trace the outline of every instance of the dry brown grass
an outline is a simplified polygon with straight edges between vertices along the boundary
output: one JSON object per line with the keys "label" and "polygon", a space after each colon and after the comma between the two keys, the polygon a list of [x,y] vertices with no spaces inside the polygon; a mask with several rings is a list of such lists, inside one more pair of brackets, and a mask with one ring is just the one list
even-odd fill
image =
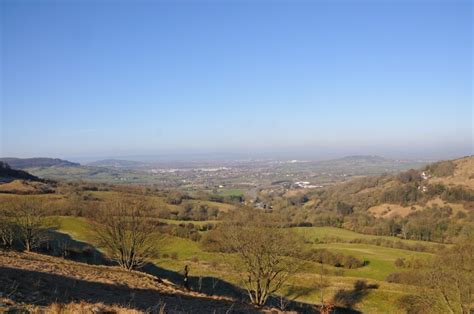
{"label": "dry brown grass", "polygon": [[429,208],[433,206],[441,207],[448,206],[453,209],[453,215],[461,211],[467,211],[463,203],[451,203],[443,201],[440,197],[430,200],[423,206],[419,205],[409,206],[401,206],[401,205],[385,203],[369,208],[368,211],[373,214],[377,217],[390,218],[396,216],[405,217],[411,213],[425,208]]}
{"label": "dry brown grass", "polygon": [[29,313],[40,314],[80,314],[103,313],[131,314],[138,314],[143,312],[137,310],[125,308],[121,306],[117,305],[106,305],[102,303],[96,303],[94,304],[82,301],[80,302],[72,302],[67,304],[55,303],[45,307],[35,306],[31,306],[27,309]]}
{"label": "dry brown grass", "polygon": [[136,271],[125,271],[117,267],[87,265],[58,258],[34,253],[0,252],[0,292],[15,302],[16,306],[23,304],[42,313],[99,313],[133,313],[150,312],[159,313],[160,307],[166,307],[166,313],[224,313],[231,307],[238,312],[254,312],[253,308],[247,305],[228,298],[215,296],[208,296],[204,294],[185,290],[177,286],[151,275]]}
{"label": "dry brown grass", "polygon": [[373,214],[377,217],[381,217],[388,218],[393,217],[398,215],[399,216],[404,217],[413,212],[422,208],[420,205],[410,206],[405,207],[400,205],[384,203],[376,206],[374,206],[368,209],[369,212]]}
{"label": "dry brown grass", "polygon": [[0,193],[7,193],[28,194],[43,193],[50,187],[48,185],[41,182],[37,182],[21,180],[15,180],[7,183],[0,184]]}

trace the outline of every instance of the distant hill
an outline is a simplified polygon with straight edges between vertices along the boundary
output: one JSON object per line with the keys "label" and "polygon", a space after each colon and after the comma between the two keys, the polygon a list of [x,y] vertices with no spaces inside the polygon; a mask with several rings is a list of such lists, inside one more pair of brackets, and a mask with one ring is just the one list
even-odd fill
{"label": "distant hill", "polygon": [[0,183],[3,182],[9,182],[17,179],[35,181],[42,181],[41,179],[22,170],[12,169],[10,165],[2,161],[0,161]]}
{"label": "distant hill", "polygon": [[24,158],[26,159],[20,158],[0,158],[0,161],[8,164],[11,168],[18,169],[38,168],[51,167],[69,167],[80,166],[80,164],[72,162],[65,160],[54,158]]}

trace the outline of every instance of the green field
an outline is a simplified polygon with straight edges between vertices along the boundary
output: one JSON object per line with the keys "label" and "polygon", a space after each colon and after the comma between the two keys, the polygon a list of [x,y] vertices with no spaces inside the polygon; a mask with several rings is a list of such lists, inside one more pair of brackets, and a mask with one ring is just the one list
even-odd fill
{"label": "green field", "polygon": [[[330,285],[324,292],[328,298],[339,289],[350,290],[357,279],[364,279],[370,284],[376,284],[380,287],[371,290],[362,300],[354,305],[355,309],[372,313],[400,313],[396,309],[395,303],[398,297],[413,290],[410,286],[392,284],[384,281],[388,274],[399,270],[394,264],[395,258],[404,257],[430,258],[432,254],[358,243],[307,243],[307,248],[326,248],[332,251],[351,255],[369,262],[366,266],[356,269],[345,269],[328,266],[324,266],[328,274]],[[200,243],[172,236],[163,235],[156,242],[161,257],[153,261],[157,266],[170,271],[181,272],[185,265],[189,265],[191,271],[190,275],[197,277],[215,277],[236,285],[240,285],[241,275],[236,272],[232,266],[236,261],[236,257],[228,254],[207,252],[202,249]],[[307,262],[301,270],[289,282],[292,286],[301,289],[306,288],[310,291],[297,299],[311,303],[317,303],[320,295],[319,290],[313,288],[318,279],[320,266],[318,263]],[[94,244],[94,234],[91,229],[91,225],[86,219],[73,217],[56,217],[59,224],[58,231],[68,234],[74,239]],[[347,240],[363,237],[372,237],[341,229],[324,227],[312,227],[310,228],[294,228],[306,237],[319,237],[327,235],[343,238]],[[166,223],[182,223],[182,221],[168,221]],[[280,292],[284,294],[288,287],[284,287]]]}

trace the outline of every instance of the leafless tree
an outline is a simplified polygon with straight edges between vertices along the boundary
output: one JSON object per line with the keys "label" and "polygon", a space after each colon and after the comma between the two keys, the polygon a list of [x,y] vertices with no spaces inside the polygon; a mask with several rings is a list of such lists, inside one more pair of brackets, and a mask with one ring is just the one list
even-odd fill
{"label": "leafless tree", "polygon": [[429,269],[425,272],[421,270],[417,272],[419,284],[418,291],[415,295],[407,295],[399,299],[399,305],[411,313],[460,313],[465,314],[472,313],[472,307],[474,299],[474,244],[472,238],[445,249],[438,253]]}
{"label": "leafless tree", "polygon": [[245,274],[242,280],[252,303],[258,306],[263,306],[271,295],[278,291],[288,279],[298,268],[300,264],[297,259],[291,257],[300,252],[300,238],[289,230],[280,227],[272,220],[270,215],[255,210],[241,209],[228,215],[227,219],[218,227],[217,236],[212,240],[219,246],[221,251],[232,253],[236,253],[240,261],[233,266]]}
{"label": "leafless tree", "polygon": [[12,247],[15,239],[16,230],[16,226],[15,225],[12,221],[11,217],[9,217],[8,212],[4,210],[0,210],[0,247],[2,247],[8,249]]}
{"label": "leafless tree", "polygon": [[111,203],[107,204],[97,219],[99,223],[96,227],[96,234],[101,246],[105,248],[112,259],[116,261],[121,267],[127,270],[131,270],[139,268],[148,262],[156,255],[155,243],[154,226],[150,220],[146,217],[146,206],[142,203],[132,203],[121,199]]}
{"label": "leafless tree", "polygon": [[439,295],[441,300],[449,310],[450,313],[471,313],[474,299],[474,245],[471,239],[471,241],[458,244],[440,253],[435,260],[433,269],[429,272],[428,281],[429,286],[435,290]]}
{"label": "leafless tree", "polygon": [[8,212],[8,216],[11,217],[11,221],[15,224],[15,231],[25,250],[29,252],[40,245],[40,244],[46,240],[47,232],[47,227],[44,210],[41,203],[37,200],[29,198],[23,198],[20,200],[16,201],[10,206],[11,210]]}

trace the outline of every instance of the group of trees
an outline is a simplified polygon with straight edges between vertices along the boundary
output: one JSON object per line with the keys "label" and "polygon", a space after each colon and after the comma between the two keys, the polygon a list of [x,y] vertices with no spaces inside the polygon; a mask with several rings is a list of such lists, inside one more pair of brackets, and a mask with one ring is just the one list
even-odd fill
{"label": "group of trees", "polygon": [[23,198],[21,200],[4,204],[0,209],[0,245],[5,248],[11,248],[16,245],[21,246],[24,250],[29,252],[38,247],[47,240],[48,222],[45,218],[44,209],[41,202],[28,198]]}
{"label": "group of trees", "polygon": [[202,236],[200,232],[205,231],[212,230],[216,226],[212,223],[208,223],[200,225],[192,223],[183,223],[177,224],[171,224],[163,223],[159,225],[159,233],[167,234],[178,237],[192,240],[193,241],[200,241]]}
{"label": "group of trees", "polygon": [[205,203],[184,201],[180,204],[178,209],[167,209],[169,208],[160,209],[158,213],[158,217],[166,219],[181,220],[185,221],[190,220],[204,221],[205,220],[214,220],[218,218],[220,211],[216,206],[210,206]]}
{"label": "group of trees", "polygon": [[324,264],[330,265],[336,267],[341,267],[351,269],[358,268],[366,265],[366,262],[355,257],[351,255],[347,255],[339,253],[334,253],[326,249],[313,249],[302,254],[304,259],[319,263]]}

